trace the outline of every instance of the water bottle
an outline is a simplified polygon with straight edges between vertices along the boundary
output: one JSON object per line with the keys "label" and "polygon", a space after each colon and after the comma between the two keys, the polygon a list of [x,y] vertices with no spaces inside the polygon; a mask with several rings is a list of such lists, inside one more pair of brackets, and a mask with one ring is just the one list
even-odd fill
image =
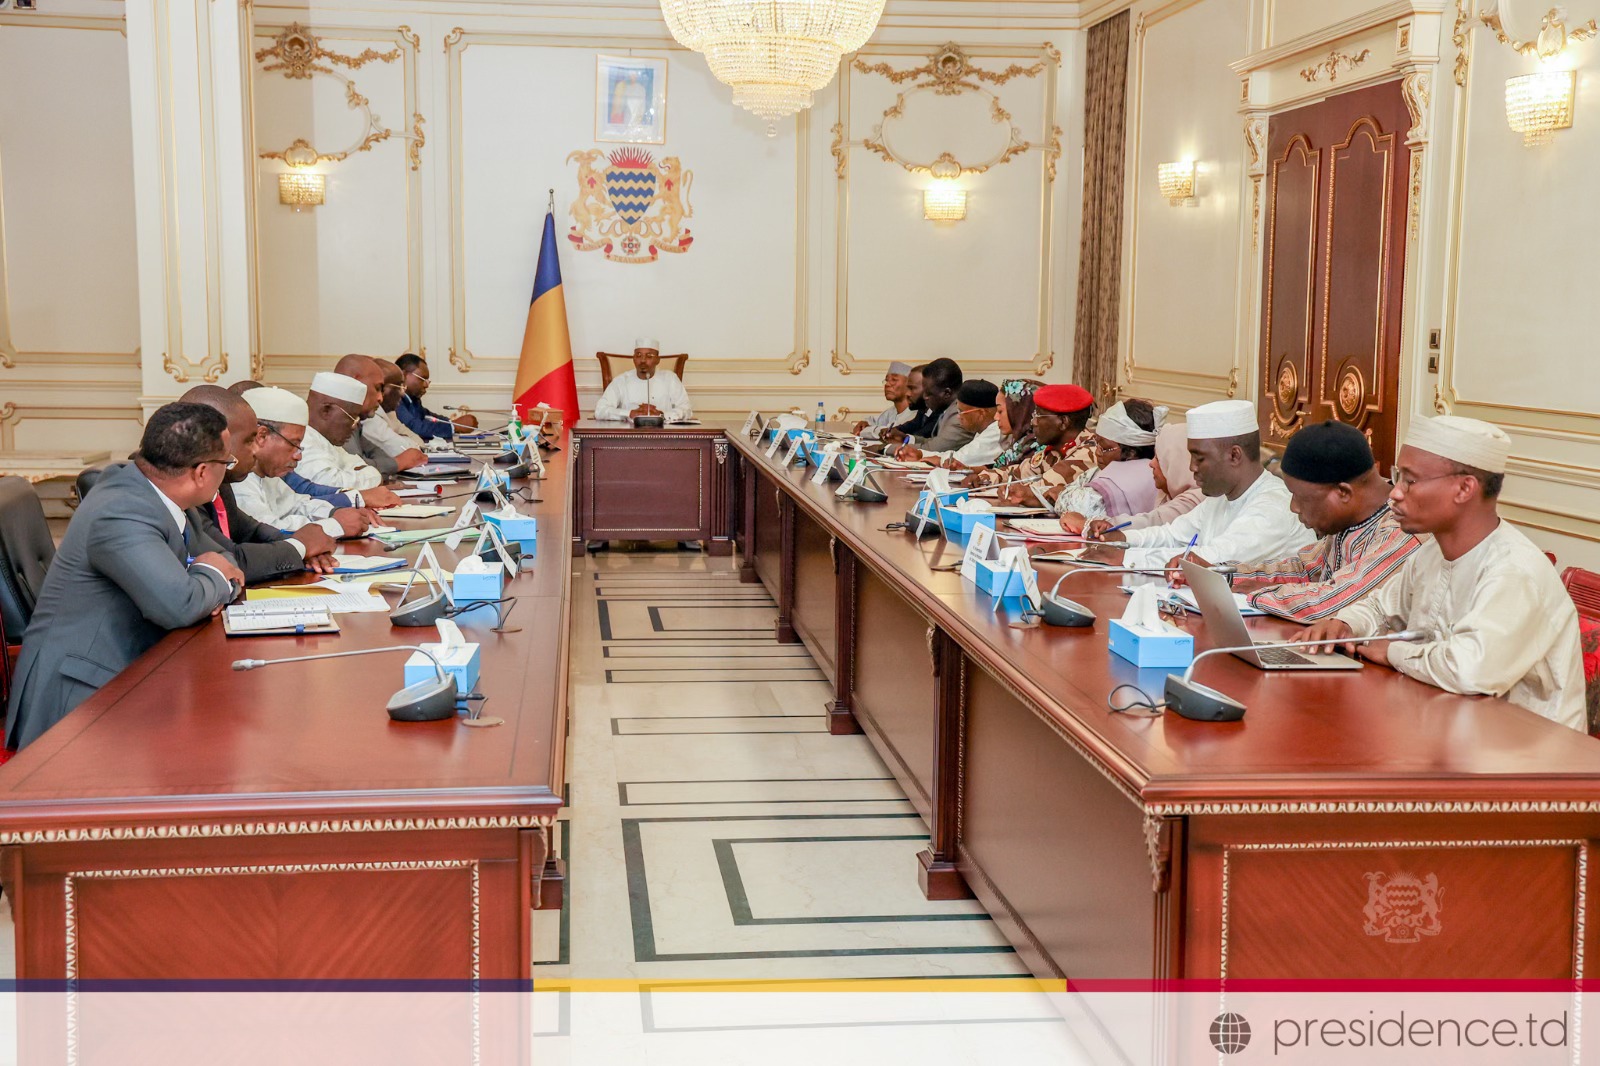
{"label": "water bottle", "polygon": [[819,401],[817,405],[817,411],[815,419],[816,426],[820,428],[826,422],[825,407],[824,402]]}

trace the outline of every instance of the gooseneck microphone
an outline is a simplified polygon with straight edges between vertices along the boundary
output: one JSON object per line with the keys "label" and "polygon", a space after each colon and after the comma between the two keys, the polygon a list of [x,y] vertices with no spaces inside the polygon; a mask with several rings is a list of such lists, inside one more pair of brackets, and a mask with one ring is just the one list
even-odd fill
{"label": "gooseneck microphone", "polygon": [[1256,650],[1264,646],[1274,648],[1319,647],[1362,644],[1381,641],[1425,642],[1434,639],[1435,634],[1426,630],[1406,630],[1393,633],[1381,633],[1365,638],[1343,638],[1315,641],[1294,641],[1264,645],[1250,645],[1212,648],[1197,654],[1182,675],[1168,675],[1165,687],[1165,705],[1181,716],[1192,720],[1228,722],[1240,720],[1246,712],[1246,706],[1219,691],[1192,681],[1192,675],[1202,659],[1214,655]]}
{"label": "gooseneck microphone", "polygon": [[233,661],[232,670],[242,672],[270,665],[396,652],[421,653],[431,661],[436,677],[404,687],[391,696],[386,705],[388,716],[395,721],[413,722],[445,720],[454,717],[459,693],[455,678],[446,672],[436,656],[420,646],[401,645],[274,659],[242,659]]}
{"label": "gooseneck microphone", "polygon": [[395,552],[412,545],[430,543],[446,540],[451,536],[458,533],[463,533],[482,528],[486,523],[482,520],[461,527],[457,529],[446,530],[427,537],[411,539],[393,544],[384,544],[381,549],[386,552]]}

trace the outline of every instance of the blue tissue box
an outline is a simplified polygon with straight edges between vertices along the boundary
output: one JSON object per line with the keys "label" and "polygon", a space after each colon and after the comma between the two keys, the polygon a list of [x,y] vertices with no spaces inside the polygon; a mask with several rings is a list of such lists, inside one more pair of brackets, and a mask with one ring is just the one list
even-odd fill
{"label": "blue tissue box", "polygon": [[530,555],[534,554],[537,531],[537,521],[535,517],[519,514],[514,518],[503,518],[491,513],[484,515],[484,520],[498,527],[503,537],[508,541],[521,541],[523,548],[522,554]]}
{"label": "blue tissue box", "polygon": [[[452,582],[452,597],[455,604],[462,604],[477,600],[497,600],[503,597],[504,568],[496,562],[488,564],[489,573],[455,573]],[[456,619],[473,621],[488,620],[498,621],[500,607],[488,603],[458,615]]]}
{"label": "blue tissue box", "polygon": [[1026,596],[1026,588],[1023,575],[1013,570],[1009,571],[1003,566],[992,560],[975,560],[976,575],[975,583],[981,590],[1000,598],[1012,598]]}
{"label": "blue tissue box", "polygon": [[[425,648],[436,656],[447,673],[455,678],[459,692],[463,694],[473,692],[480,675],[480,646],[476,643],[465,643],[447,657],[443,653],[443,646],[438,644],[423,644]],[[404,681],[407,686],[435,678],[433,663],[423,654],[415,653],[406,660],[404,671]]]}
{"label": "blue tissue box", "polygon": [[949,538],[956,541],[964,546],[975,529],[981,526],[995,527],[995,515],[991,513],[965,513],[950,508],[943,511],[945,533]]}
{"label": "blue tissue box", "polygon": [[502,491],[509,490],[511,480],[509,474],[503,469],[491,467],[486,467],[485,470],[488,475],[490,480],[498,484]]}
{"label": "blue tissue box", "polygon": [[1187,667],[1194,658],[1194,639],[1192,634],[1170,626],[1158,635],[1128,627],[1119,619],[1109,619],[1110,648],[1112,652],[1142,668],[1157,667]]}

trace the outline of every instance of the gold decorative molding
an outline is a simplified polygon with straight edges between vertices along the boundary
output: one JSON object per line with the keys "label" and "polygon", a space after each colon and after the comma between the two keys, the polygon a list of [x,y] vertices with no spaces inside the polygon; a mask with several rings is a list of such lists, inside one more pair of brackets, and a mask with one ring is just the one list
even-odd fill
{"label": "gold decorative molding", "polygon": [[1360,53],[1353,55],[1331,50],[1325,60],[1299,72],[1302,79],[1309,83],[1318,83],[1325,73],[1330,84],[1336,82],[1341,70],[1354,70],[1363,64],[1371,54],[1371,49],[1363,49]]}
{"label": "gold decorative molding", "polygon": [[1062,149],[1061,141],[1063,134],[1063,128],[1054,124],[1051,128],[1051,134],[1046,143],[1044,151],[1046,163],[1047,180],[1053,183],[1056,179],[1058,162]]}
{"label": "gold decorative molding", "polygon": [[550,826],[557,818],[553,812],[547,815],[462,817],[417,819],[387,818],[284,822],[154,825],[49,829],[21,831],[0,831],[0,845],[121,841],[165,839],[189,839],[382,832],[456,831],[490,829],[526,829]]}
{"label": "gold decorative molding", "polygon": [[1147,812],[1156,816],[1382,814],[1600,814],[1600,800],[1486,800],[1464,801],[1390,800],[1308,800],[1304,801],[1201,801],[1146,804]]}
{"label": "gold decorative molding", "polygon": [[1413,147],[1427,142],[1427,123],[1431,101],[1431,91],[1432,75],[1426,71],[1416,70],[1405,75],[1401,83],[1403,97],[1411,119],[1411,126],[1407,133],[1406,144]]}
{"label": "gold decorative molding", "polygon": [[1458,87],[1465,87],[1470,61],[1471,8],[1474,0],[1456,0],[1456,16],[1452,30],[1452,42],[1456,50],[1453,72],[1454,80]]}
{"label": "gold decorative molding", "polygon": [[415,33],[409,25],[402,24],[395,28],[397,32],[403,39],[408,41],[413,51],[420,52],[421,42],[419,34]]}
{"label": "gold decorative molding", "polygon": [[[928,57],[928,62],[918,68],[896,71],[886,62],[869,64],[859,57],[851,64],[859,73],[881,75],[897,85],[923,77],[930,79],[921,87],[932,88],[938,95],[959,95],[964,91],[982,91],[977,81],[999,86],[1017,77],[1034,78],[1046,69],[1046,59],[1026,67],[1013,63],[1003,71],[995,72],[974,66],[967,52],[954,42],[948,42]],[[1061,55],[1047,42],[1043,47],[1049,60],[1059,64]]]}
{"label": "gold decorative molding", "polygon": [[[1045,153],[1049,179],[1054,181],[1055,159],[1059,154],[1059,128],[1045,127],[1054,131],[1044,143],[1026,141],[997,96],[978,82],[1001,86],[1016,77],[1034,78],[1048,68],[1048,58],[1025,67],[1014,63],[998,73],[975,66],[966,52],[954,42],[942,46],[920,67],[896,71],[887,62],[869,63],[858,57],[851,66],[858,72],[886,77],[892,84],[915,83],[907,90],[896,95],[894,103],[884,111],[871,136],[863,140],[860,145],[912,173],[929,173],[941,179],[988,171],[1035,147]],[[971,91],[990,97],[990,119],[1007,130],[1007,140],[993,157],[978,163],[962,163],[948,150],[929,162],[910,161],[899,154],[886,136],[891,123],[903,118],[908,98],[924,91],[940,96],[958,96]],[[841,153],[844,149],[842,128],[835,131]]]}
{"label": "gold decorative molding", "polygon": [[[304,138],[297,139],[286,149],[259,153],[262,159],[278,159],[294,167],[340,162],[358,152],[370,151],[373,146],[394,137],[396,131],[383,126],[371,110],[368,99],[358,91],[355,82],[333,67],[338,65],[353,71],[373,61],[389,64],[401,58],[404,49],[398,47],[381,53],[369,47],[353,57],[325,48],[321,39],[296,21],[284,29],[269,46],[256,51],[254,57],[264,74],[281,72],[287,80],[309,80],[315,73],[335,78],[345,82],[347,106],[353,111],[359,110],[365,117],[361,135],[351,146],[340,152],[320,153]],[[411,153],[415,169],[420,166],[420,143],[413,142]],[[400,27],[400,36],[408,40],[416,40],[407,27]]]}
{"label": "gold decorative molding", "polygon": [[833,137],[830,148],[830,152],[835,161],[835,169],[836,177],[841,178],[846,177],[848,156],[844,144],[844,125],[842,121],[835,123],[831,130]]}
{"label": "gold decorative molding", "polygon": [[1511,37],[1504,28],[1497,0],[1488,11],[1479,14],[1479,21],[1493,31],[1498,42],[1509,47],[1522,56],[1536,55],[1541,59],[1548,59],[1560,54],[1571,41],[1590,40],[1600,33],[1600,22],[1594,19],[1569,30],[1565,22],[1566,14],[1565,9],[1553,7],[1542,17],[1540,31],[1533,41],[1520,41]]}
{"label": "gold decorative molding", "polygon": [[852,366],[848,359],[848,352],[843,359],[837,350],[830,352],[830,364],[842,375],[849,375],[852,371]]}
{"label": "gold decorative molding", "polygon": [[1434,395],[1433,406],[1436,414],[1450,414],[1450,409],[1448,403],[1444,399],[1442,387],[1436,383],[1434,389]]}
{"label": "gold decorative molding", "polygon": [[1239,379],[1240,369],[1238,365],[1234,365],[1230,370],[1228,377],[1226,395],[1230,400],[1236,396],[1239,386]]}
{"label": "gold decorative molding", "polygon": [[1243,132],[1249,157],[1247,172],[1251,182],[1252,197],[1251,208],[1251,252],[1253,256],[1259,248],[1261,209],[1261,197],[1265,172],[1265,160],[1267,148],[1268,118],[1263,115],[1248,115],[1244,123]]}
{"label": "gold decorative molding", "polygon": [[412,135],[408,149],[411,171],[418,171],[421,166],[420,152],[426,143],[426,138],[423,128],[425,118],[419,113],[413,113]]}
{"label": "gold decorative molding", "polygon": [[788,372],[793,375],[798,375],[809,366],[811,353],[809,349],[806,349],[793,359],[788,368]]}
{"label": "gold decorative molding", "polygon": [[451,52],[453,48],[461,42],[466,32],[463,27],[457,26],[452,29],[446,36],[443,41],[443,46],[444,50],[447,55]]}

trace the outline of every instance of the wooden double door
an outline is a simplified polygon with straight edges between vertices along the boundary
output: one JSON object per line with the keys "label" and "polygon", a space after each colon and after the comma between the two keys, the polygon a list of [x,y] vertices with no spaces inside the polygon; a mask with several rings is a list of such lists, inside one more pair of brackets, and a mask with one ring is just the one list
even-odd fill
{"label": "wooden double door", "polygon": [[1259,414],[1263,441],[1280,447],[1304,425],[1332,418],[1364,430],[1381,465],[1387,470],[1396,453],[1410,153],[1406,140],[1410,120],[1399,81],[1348,92],[1269,119]]}

